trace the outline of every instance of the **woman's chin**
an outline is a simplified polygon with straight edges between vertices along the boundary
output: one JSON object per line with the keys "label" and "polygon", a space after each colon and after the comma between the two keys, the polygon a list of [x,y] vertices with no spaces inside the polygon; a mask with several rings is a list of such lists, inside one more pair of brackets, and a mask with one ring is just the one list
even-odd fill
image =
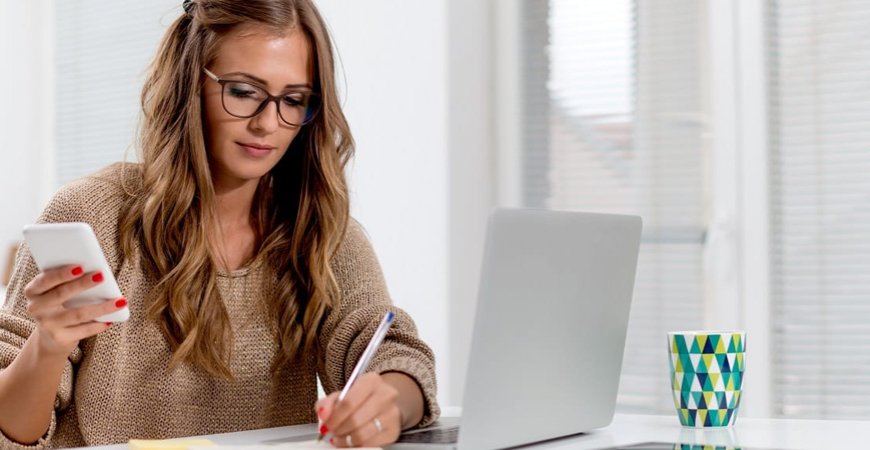
{"label": "woman's chin", "polygon": [[215,184],[220,184],[226,186],[236,186],[259,181],[264,176],[270,172],[274,165],[268,165],[258,164],[257,167],[247,167],[239,165],[229,170],[223,170],[221,173],[213,174]]}

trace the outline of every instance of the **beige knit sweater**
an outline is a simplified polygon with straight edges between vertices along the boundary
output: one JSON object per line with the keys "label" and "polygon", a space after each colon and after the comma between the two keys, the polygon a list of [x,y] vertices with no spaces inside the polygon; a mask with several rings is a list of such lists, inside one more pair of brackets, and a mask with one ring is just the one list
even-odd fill
{"label": "beige knit sweater", "polygon": [[[117,164],[61,188],[44,211],[39,222],[87,222],[93,227],[130,308],[131,319],[83,342],[70,354],[57,395],[50,430],[35,446],[21,446],[0,433],[0,449],[53,448],[120,443],[133,438],[165,438],[216,433],[316,422],[313,406],[317,398],[316,380],[319,375],[326,393],[341,389],[384,313],[390,308],[397,313],[396,321],[368,370],[377,372],[400,371],[417,380],[425,396],[424,426],[438,417],[433,353],[418,337],[414,323],[406,313],[392,306],[377,259],[359,224],[351,220],[345,240],[331,262],[341,291],[340,305],[331,312],[321,330],[320,343],[325,352],[307,357],[303,363],[287,368],[274,380],[269,372],[278,344],[269,329],[270,318],[261,307],[260,280],[264,273],[260,264],[219,275],[217,281],[232,323],[234,338],[230,366],[236,381],[219,380],[186,363],[172,372],[167,367],[171,352],[156,323],[147,317],[146,308],[154,284],[139,267],[138,257],[124,258],[120,250],[117,225],[124,193],[119,183],[121,173],[139,173]],[[21,247],[0,319],[0,371],[11,363],[35,326],[25,309],[24,286],[39,272],[26,246]]]}

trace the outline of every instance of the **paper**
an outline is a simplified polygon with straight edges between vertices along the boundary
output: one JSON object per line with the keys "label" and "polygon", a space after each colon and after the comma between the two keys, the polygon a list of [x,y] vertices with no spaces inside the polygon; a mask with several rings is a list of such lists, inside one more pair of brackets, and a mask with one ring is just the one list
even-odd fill
{"label": "paper", "polygon": [[[205,439],[169,439],[165,440],[130,440],[128,443],[129,450],[322,450],[336,448],[325,441],[312,440],[308,441],[282,443],[273,445],[259,444],[237,445],[217,445],[212,441]],[[359,450],[381,450],[381,447],[354,447]]]}
{"label": "paper", "polygon": [[[316,450],[333,449],[334,447],[325,441],[310,440],[301,442],[283,443],[272,445],[259,444],[251,445],[224,445],[197,447],[189,447],[185,450]],[[353,447],[358,450],[381,450],[381,447]]]}
{"label": "paper", "polygon": [[216,445],[212,441],[205,439],[175,439],[157,440],[133,439],[128,442],[128,446],[129,450],[187,450],[191,447],[206,448],[212,448]]}

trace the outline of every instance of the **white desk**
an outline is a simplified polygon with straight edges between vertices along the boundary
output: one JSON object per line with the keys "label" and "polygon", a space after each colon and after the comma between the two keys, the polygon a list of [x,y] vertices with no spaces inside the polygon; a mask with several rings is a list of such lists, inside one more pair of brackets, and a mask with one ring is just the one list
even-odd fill
{"label": "white desk", "polygon": [[[738,416],[736,425],[729,429],[690,429],[681,427],[676,416],[652,416],[617,414],[610,426],[587,434],[545,443],[533,447],[544,449],[601,449],[613,446],[652,441],[703,444],[771,450],[775,449],[790,450],[847,449],[870,448],[870,421],[783,420],[779,419],[742,419]],[[204,436],[219,444],[274,443],[297,436],[316,433],[314,424]],[[126,450],[126,444],[113,446],[93,447],[91,449],[116,450]]]}
{"label": "white desk", "polygon": [[585,435],[553,442],[538,447],[549,449],[593,449],[648,441],[677,442],[692,444],[711,444],[721,446],[767,449],[804,450],[870,448],[870,421],[785,420],[781,419],[741,419],[738,415],[737,422],[733,427],[724,429],[690,429],[681,427],[676,416],[650,416],[617,414],[611,426]]}

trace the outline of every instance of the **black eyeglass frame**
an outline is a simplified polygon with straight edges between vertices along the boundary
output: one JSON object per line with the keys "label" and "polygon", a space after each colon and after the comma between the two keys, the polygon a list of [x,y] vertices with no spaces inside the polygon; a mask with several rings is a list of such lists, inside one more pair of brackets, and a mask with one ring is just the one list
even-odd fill
{"label": "black eyeglass frame", "polygon": [[[278,115],[282,122],[292,127],[300,127],[308,124],[316,117],[320,110],[321,104],[320,97],[316,92],[309,90],[298,90],[294,92],[307,94],[308,98],[306,118],[299,124],[292,123],[283,117],[281,113],[280,102],[285,97],[286,93],[276,96],[272,95],[264,88],[247,81],[223,79],[204,67],[203,68],[204,73],[211,79],[221,85],[221,101],[223,109],[229,114],[234,117],[244,119],[254,117],[261,113],[269,103],[274,102],[276,105]],[[224,97],[227,83],[244,83],[255,87],[263,91],[266,97],[251,115],[240,115],[230,112],[225,103]]]}

